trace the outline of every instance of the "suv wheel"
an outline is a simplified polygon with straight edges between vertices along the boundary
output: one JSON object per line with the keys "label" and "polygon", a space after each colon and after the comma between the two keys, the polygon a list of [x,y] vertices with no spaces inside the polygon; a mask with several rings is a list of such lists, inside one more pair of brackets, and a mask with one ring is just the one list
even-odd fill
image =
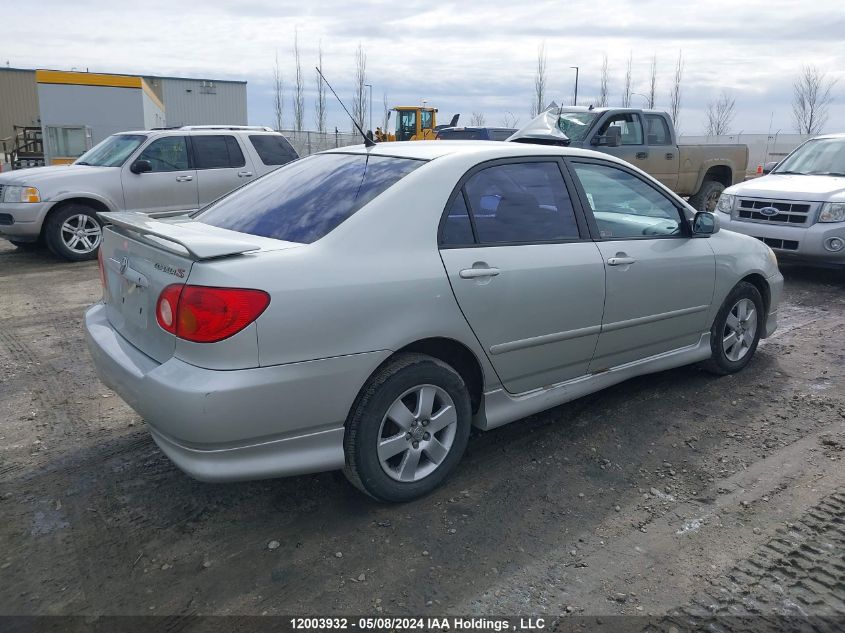
{"label": "suv wheel", "polygon": [[748,364],[756,350],[764,324],[765,311],[762,298],[757,288],[750,283],[742,282],[735,287],[728,296],[717,314],[711,329],[710,339],[712,356],[704,365],[711,372],[722,375],[738,372]]}
{"label": "suv wheel", "polygon": [[421,354],[402,354],[384,366],[368,381],[354,405],[347,422],[344,443],[346,459],[345,475],[354,485],[377,500],[391,502],[405,502],[429,493],[442,483],[458,463],[467,445],[471,423],[471,410],[469,394],[463,379],[452,367],[432,357]]}
{"label": "suv wheel", "polygon": [[63,206],[50,215],[45,226],[45,240],[50,250],[56,255],[71,261],[81,261],[95,258],[99,246],[102,239],[102,227],[93,208],[82,204],[72,203]]}

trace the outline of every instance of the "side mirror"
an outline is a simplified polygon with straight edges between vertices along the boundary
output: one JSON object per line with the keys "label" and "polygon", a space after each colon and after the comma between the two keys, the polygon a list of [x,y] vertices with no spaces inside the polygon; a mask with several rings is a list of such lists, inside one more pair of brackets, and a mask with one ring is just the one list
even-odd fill
{"label": "side mirror", "polygon": [[608,128],[605,134],[594,136],[591,140],[591,145],[597,146],[618,147],[621,145],[621,131],[619,127],[613,126]]}
{"label": "side mirror", "polygon": [[147,160],[136,160],[131,164],[130,169],[131,173],[139,174],[153,171],[151,163]]}
{"label": "side mirror", "polygon": [[776,162],[768,162],[763,165],[762,174],[764,175],[769,174],[772,170],[773,172],[774,168],[780,163]]}
{"label": "side mirror", "polygon": [[692,230],[694,235],[707,236],[714,234],[719,231],[719,219],[714,213],[706,212],[697,212],[694,217],[692,223]]}

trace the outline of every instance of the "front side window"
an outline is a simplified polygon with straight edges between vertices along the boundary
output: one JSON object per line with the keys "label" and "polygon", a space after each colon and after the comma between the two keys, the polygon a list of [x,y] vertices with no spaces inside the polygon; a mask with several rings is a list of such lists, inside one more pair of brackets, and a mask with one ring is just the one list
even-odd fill
{"label": "front side window", "polygon": [[110,136],[82,155],[74,164],[80,165],[120,167],[147,137],[143,135],[126,135],[122,134]]}
{"label": "front side window", "polygon": [[625,114],[619,114],[611,117],[601,125],[598,135],[605,136],[611,127],[618,127],[620,131],[622,145],[643,145],[643,131],[639,116],[633,113],[627,113]]}
{"label": "front side window", "polygon": [[263,135],[250,135],[249,138],[260,158],[264,164],[270,166],[283,165],[297,159],[298,155],[291,145],[283,136],[274,134],[267,134]]}
{"label": "front side window", "polygon": [[180,171],[190,169],[187,147],[186,138],[182,136],[167,136],[155,140],[142,151],[138,159],[149,161],[152,167],[152,172],[161,172]]}
{"label": "front side window", "polygon": [[804,174],[838,176],[845,176],[845,138],[822,138],[807,142],[782,161],[772,173],[781,173]]}
{"label": "front side window", "polygon": [[[580,238],[571,200],[557,162],[526,162],[497,165],[478,171],[468,179],[464,187],[475,226],[477,242],[482,244],[524,243],[556,241]],[[447,227],[451,222],[447,216]]]}
{"label": "front side window", "polygon": [[620,239],[682,235],[681,212],[668,198],[639,178],[628,172],[614,166],[589,163],[574,163],[573,167],[582,187],[603,239]]}
{"label": "front side window", "polygon": [[231,135],[195,135],[192,139],[196,169],[236,168],[245,166],[244,156],[235,138]]}
{"label": "front side window", "polygon": [[671,145],[671,137],[668,126],[663,116],[646,114],[645,116],[647,131],[647,139],[649,145]]}
{"label": "front side window", "polygon": [[316,155],[290,163],[223,198],[195,216],[197,220],[218,227],[249,234],[300,243],[311,243],[323,237],[376,197],[421,165],[424,161],[391,157],[336,153]]}
{"label": "front side window", "polygon": [[421,125],[422,129],[433,129],[433,112],[424,110],[421,113]]}

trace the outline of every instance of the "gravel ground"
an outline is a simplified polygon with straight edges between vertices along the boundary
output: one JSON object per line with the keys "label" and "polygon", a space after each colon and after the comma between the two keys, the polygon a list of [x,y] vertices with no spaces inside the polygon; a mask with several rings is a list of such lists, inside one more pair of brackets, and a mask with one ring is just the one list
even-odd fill
{"label": "gravel ground", "polygon": [[844,616],[843,519],[845,485],[845,272],[784,266],[786,285],[780,328],[741,375],[718,378],[691,367],[643,377],[471,439],[465,460],[444,488],[413,504],[386,507],[361,496],[336,473],[262,482],[214,485],[193,481],[174,468],[153,443],[137,415],[96,379],[83,339],[81,313],[100,296],[96,263],[64,264],[44,252],[26,253],[0,243],[0,615],[194,614],[541,614],[563,624],[567,617],[653,616],[666,623],[702,616]]}

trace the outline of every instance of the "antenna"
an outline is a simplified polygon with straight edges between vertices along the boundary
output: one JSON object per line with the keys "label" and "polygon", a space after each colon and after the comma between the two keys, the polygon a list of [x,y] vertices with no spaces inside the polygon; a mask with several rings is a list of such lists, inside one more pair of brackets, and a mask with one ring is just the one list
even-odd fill
{"label": "antenna", "polygon": [[338,96],[321,71],[319,67],[315,67],[315,69],[321,78],[327,85],[346,113],[352,121],[354,126],[361,134],[364,140],[365,147],[372,147],[376,145],[376,143],[366,135],[358,123],[350,113]]}

